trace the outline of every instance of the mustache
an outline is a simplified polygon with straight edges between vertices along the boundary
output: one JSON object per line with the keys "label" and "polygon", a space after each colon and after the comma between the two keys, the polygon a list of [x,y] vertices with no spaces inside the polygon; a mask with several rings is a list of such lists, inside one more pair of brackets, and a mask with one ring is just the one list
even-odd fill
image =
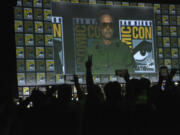
{"label": "mustache", "polygon": [[103,33],[107,34],[112,34],[113,32],[109,30],[108,30]]}

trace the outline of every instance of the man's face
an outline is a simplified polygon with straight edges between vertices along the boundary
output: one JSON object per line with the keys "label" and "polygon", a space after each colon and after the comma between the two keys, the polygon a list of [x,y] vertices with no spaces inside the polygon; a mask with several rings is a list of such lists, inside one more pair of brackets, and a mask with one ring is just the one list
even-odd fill
{"label": "man's face", "polygon": [[106,39],[111,39],[113,35],[113,31],[114,33],[113,28],[113,21],[111,16],[107,14],[106,14],[102,16],[101,15],[100,22],[100,31],[102,35],[103,38]]}

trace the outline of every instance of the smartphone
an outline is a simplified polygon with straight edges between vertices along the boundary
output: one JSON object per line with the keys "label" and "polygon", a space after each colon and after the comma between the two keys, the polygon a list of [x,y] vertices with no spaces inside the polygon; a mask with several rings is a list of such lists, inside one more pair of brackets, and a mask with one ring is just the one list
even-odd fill
{"label": "smartphone", "polygon": [[120,70],[115,70],[115,75],[122,77],[124,77],[128,72],[128,70],[126,69],[118,69]]}

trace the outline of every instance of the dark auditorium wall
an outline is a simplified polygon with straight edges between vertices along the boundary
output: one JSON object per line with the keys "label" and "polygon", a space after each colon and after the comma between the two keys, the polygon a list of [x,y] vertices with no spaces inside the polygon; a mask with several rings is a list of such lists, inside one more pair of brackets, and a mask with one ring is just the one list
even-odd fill
{"label": "dark auditorium wall", "polygon": [[16,0],[8,0],[8,3],[4,4],[5,8],[4,6],[2,13],[4,17],[1,18],[5,18],[4,19],[1,24],[3,27],[1,28],[1,32],[3,32],[1,40],[1,80],[1,84],[0,97],[1,101],[6,102],[8,99],[9,101],[11,100],[18,97],[17,85],[17,81],[16,62],[16,48],[14,34],[14,7],[16,4]]}

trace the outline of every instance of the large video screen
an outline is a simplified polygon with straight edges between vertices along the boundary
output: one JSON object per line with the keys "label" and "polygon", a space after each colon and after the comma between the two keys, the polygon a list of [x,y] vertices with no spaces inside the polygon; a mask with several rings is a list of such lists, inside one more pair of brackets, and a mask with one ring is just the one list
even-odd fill
{"label": "large video screen", "polygon": [[156,71],[155,46],[154,48],[154,19],[153,8],[147,7],[130,7],[116,6],[94,5],[73,4],[67,3],[58,3],[52,2],[52,16],[53,32],[53,36],[55,67],[56,74],[85,74],[85,63],[88,57],[88,56],[92,56],[92,72],[95,74],[114,74],[116,69],[127,69],[131,73],[155,73]]}

